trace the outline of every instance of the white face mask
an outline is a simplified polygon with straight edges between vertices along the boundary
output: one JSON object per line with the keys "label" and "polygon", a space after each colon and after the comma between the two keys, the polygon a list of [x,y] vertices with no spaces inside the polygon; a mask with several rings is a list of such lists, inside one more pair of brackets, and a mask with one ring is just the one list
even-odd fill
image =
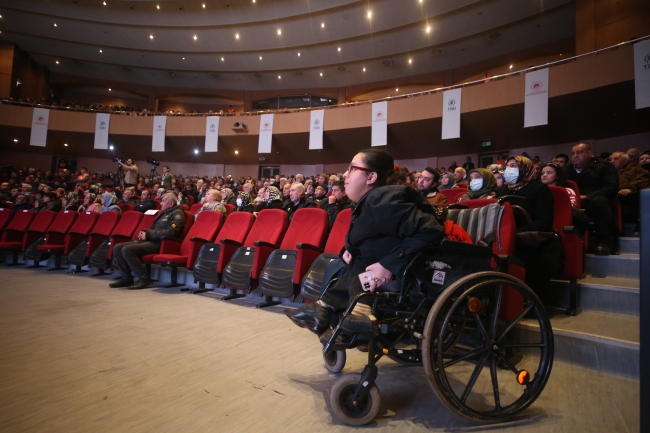
{"label": "white face mask", "polygon": [[503,176],[506,183],[510,184],[514,184],[516,183],[518,178],[519,178],[519,170],[518,168],[510,167],[506,167],[505,171]]}
{"label": "white face mask", "polygon": [[470,183],[469,188],[473,191],[478,191],[482,188],[483,184],[483,179],[474,179],[470,181]]}
{"label": "white face mask", "polygon": [[242,205],[242,200],[241,198],[237,198],[236,200],[237,206],[241,207]]}

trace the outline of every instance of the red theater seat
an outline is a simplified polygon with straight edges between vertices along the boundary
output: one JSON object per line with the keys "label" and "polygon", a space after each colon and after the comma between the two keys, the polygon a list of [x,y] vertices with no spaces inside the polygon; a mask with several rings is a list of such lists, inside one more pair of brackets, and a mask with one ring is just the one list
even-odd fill
{"label": "red theater seat", "polygon": [[[61,256],[69,254],[72,250],[84,240],[92,230],[100,215],[95,212],[85,212],[81,213],[67,233],[63,234],[62,240],[58,235],[56,239],[48,235],[46,241],[43,245],[38,246],[37,250],[49,254],[54,254],[55,258],[55,267],[50,270],[61,270]],[[72,212],[70,211],[61,211],[64,212]]]}
{"label": "red theater seat", "polygon": [[[24,210],[19,212],[7,227],[4,232],[0,244],[0,250],[12,251],[12,261],[11,265],[18,265],[18,253],[23,252],[40,237],[44,236],[46,231],[56,217],[57,213],[53,211],[43,210],[34,216],[34,212],[29,210]],[[25,228],[24,223],[30,224]]]}

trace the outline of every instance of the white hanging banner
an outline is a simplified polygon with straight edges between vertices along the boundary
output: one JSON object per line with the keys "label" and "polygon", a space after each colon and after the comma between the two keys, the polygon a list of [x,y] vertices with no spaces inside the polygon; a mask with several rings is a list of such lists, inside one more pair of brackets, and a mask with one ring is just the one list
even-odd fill
{"label": "white hanging banner", "polygon": [[32,127],[31,130],[30,145],[35,146],[45,147],[46,145],[47,134],[49,118],[49,110],[40,108],[34,108],[33,113]]}
{"label": "white hanging banner", "polygon": [[309,149],[323,149],[323,140],[324,118],[324,110],[311,110],[310,130]]}
{"label": "white hanging banner", "polygon": [[205,152],[218,152],[218,140],[219,126],[220,116],[208,116],[206,119],[205,147]]}
{"label": "white hanging banner", "polygon": [[110,113],[96,113],[96,122],[94,142],[94,149],[108,149],[109,128],[110,122]]}
{"label": "white hanging banner", "polygon": [[274,116],[273,114],[266,114],[261,116],[260,125],[259,139],[258,146],[258,153],[271,153],[272,139],[273,122]]}
{"label": "white hanging banner", "polygon": [[525,83],[525,100],[524,127],[529,127],[548,124],[548,101],[549,79],[549,68],[531,72],[526,74]]}
{"label": "white hanging banner", "polygon": [[441,139],[451,139],[460,137],[460,122],[461,106],[462,88],[458,88],[443,92],[442,123],[442,130]]}
{"label": "white hanging banner", "polygon": [[372,103],[372,116],[371,139],[371,146],[382,146],[387,145],[387,107],[388,109],[387,101]]}
{"label": "white hanging banner", "polygon": [[646,40],[646,41],[634,44],[634,60],[635,82],[635,93],[636,109],[650,107],[650,40]]}
{"label": "white hanging banner", "polygon": [[152,152],[165,152],[165,138],[166,122],[167,116],[154,116],[153,131],[152,148]]}

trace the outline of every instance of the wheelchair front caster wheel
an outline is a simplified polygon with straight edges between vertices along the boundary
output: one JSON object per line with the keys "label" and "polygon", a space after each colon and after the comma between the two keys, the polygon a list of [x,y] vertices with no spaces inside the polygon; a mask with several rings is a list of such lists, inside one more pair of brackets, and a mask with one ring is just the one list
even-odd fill
{"label": "wheelchair front caster wheel", "polygon": [[376,385],[372,383],[366,397],[361,399],[353,400],[354,393],[361,379],[361,373],[351,373],[343,376],[333,386],[330,397],[331,406],[335,416],[348,425],[358,426],[367,424],[375,418],[379,412],[380,406],[380,394]]}
{"label": "wheelchair front caster wheel", "polygon": [[337,373],[341,372],[345,365],[346,361],[346,352],[343,350],[340,351],[332,350],[323,354],[324,364],[325,368],[329,371],[333,373]]}

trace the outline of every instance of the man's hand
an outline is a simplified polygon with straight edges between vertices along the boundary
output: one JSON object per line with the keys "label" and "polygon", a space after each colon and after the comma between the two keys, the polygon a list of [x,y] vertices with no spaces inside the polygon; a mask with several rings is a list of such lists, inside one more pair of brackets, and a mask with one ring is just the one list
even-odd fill
{"label": "man's hand", "polygon": [[146,233],[144,231],[140,231],[137,237],[137,239],[141,241],[145,241],[146,239]]}
{"label": "man's hand", "polygon": [[377,288],[386,282],[387,282],[392,280],[393,276],[391,272],[385,268],[378,262],[367,267],[366,270],[372,272],[377,283]]}
{"label": "man's hand", "polygon": [[352,257],[350,253],[346,250],[343,254],[342,257],[343,261],[347,264],[350,264],[352,259]]}
{"label": "man's hand", "polygon": [[336,197],[334,195],[330,195],[328,198],[329,204],[333,204],[337,202]]}
{"label": "man's hand", "polygon": [[628,189],[623,189],[618,192],[618,195],[621,196],[626,196],[631,194],[634,192],[631,189],[627,188]]}

